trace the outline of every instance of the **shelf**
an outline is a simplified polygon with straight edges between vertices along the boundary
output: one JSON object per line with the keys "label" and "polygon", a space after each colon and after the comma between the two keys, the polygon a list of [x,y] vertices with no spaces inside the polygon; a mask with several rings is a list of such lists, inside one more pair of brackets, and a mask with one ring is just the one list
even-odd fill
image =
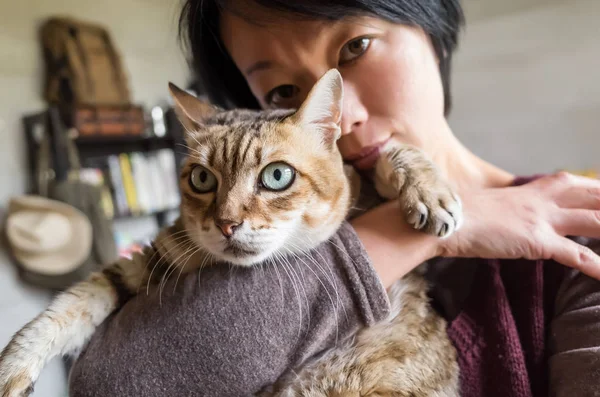
{"label": "shelf", "polygon": [[116,215],[111,219],[114,221],[129,219],[132,219],[155,216],[153,217],[159,216],[163,216],[173,211],[178,211],[180,207],[172,207],[174,208],[169,208],[152,212],[146,213],[134,214]]}
{"label": "shelf", "polygon": [[178,146],[177,141],[171,134],[163,137],[150,137],[130,135],[114,136],[101,136],[81,136],[75,139],[75,142],[82,159],[97,157],[102,157],[121,153],[142,152],[150,152],[163,149],[172,149],[177,152]]}
{"label": "shelf", "polygon": [[87,145],[94,145],[98,144],[107,145],[115,145],[127,143],[130,144],[152,144],[171,143],[175,140],[173,137],[168,135],[163,137],[151,137],[135,135],[96,135],[98,136],[89,135],[87,136],[80,136],[75,139],[76,144]]}

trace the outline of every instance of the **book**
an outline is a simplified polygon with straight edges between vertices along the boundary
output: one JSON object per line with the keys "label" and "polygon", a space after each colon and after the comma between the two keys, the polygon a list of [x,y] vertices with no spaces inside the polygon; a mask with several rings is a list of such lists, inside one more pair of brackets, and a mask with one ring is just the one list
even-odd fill
{"label": "book", "polygon": [[118,215],[123,216],[129,214],[129,209],[122,178],[121,170],[119,161],[119,157],[115,155],[110,155],[107,159],[108,168],[113,192]]}
{"label": "book", "polygon": [[171,149],[162,149],[157,152],[157,156],[162,173],[164,182],[165,191],[166,209],[172,209],[178,207],[180,203],[180,199],[175,156]]}
{"label": "book", "polygon": [[152,213],[156,211],[153,201],[153,196],[147,162],[145,157],[142,153],[136,152],[130,153],[130,161],[136,190],[137,194],[138,204],[142,213]]}
{"label": "book", "polygon": [[135,215],[139,215],[141,212],[138,203],[137,193],[130,164],[129,155],[125,153],[121,153],[119,156],[119,161],[121,172],[122,178],[122,182],[124,187],[126,200],[131,214]]}

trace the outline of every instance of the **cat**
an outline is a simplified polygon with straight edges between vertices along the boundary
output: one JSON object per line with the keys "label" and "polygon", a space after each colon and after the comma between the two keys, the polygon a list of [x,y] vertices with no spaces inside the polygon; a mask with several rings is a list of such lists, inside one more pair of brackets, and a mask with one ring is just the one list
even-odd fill
{"label": "cat", "polygon": [[[169,273],[197,271],[209,256],[240,266],[251,266],[283,252],[305,252],[330,238],[345,220],[360,191],[360,181],[353,169],[344,163],[336,145],[340,135],[343,90],[341,74],[333,68],[317,82],[298,110],[221,110],[201,101],[173,85],[169,85],[177,114],[185,129],[189,153],[180,175],[181,202],[180,217],[173,226],[163,229],[149,246],[129,259],[123,258],[58,295],[46,310],[19,330],[0,354],[0,397],[22,397],[30,393],[44,365],[56,355],[78,354],[103,321],[138,292],[140,286],[157,288]],[[358,332],[355,337],[295,370],[293,377],[284,376],[261,395],[288,396],[458,396],[458,370],[455,351],[447,337],[445,322],[430,307],[427,296],[427,284],[418,271],[413,271],[388,290],[393,310],[387,320]],[[399,199],[408,222],[415,228],[442,238],[454,233],[463,219],[460,199],[423,153],[409,145],[387,144],[376,164],[374,175],[377,191],[387,199]],[[176,263],[182,252],[178,245],[183,236],[194,249],[180,269],[161,266],[161,259],[169,257],[162,263]]]}

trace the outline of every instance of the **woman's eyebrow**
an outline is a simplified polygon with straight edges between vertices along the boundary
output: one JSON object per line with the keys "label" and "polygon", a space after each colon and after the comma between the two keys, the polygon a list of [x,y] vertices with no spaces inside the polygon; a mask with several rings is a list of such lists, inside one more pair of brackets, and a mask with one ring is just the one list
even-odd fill
{"label": "woman's eyebrow", "polygon": [[260,61],[253,64],[253,65],[246,69],[245,73],[247,78],[250,75],[254,72],[262,70],[266,70],[274,67],[275,63],[271,61]]}

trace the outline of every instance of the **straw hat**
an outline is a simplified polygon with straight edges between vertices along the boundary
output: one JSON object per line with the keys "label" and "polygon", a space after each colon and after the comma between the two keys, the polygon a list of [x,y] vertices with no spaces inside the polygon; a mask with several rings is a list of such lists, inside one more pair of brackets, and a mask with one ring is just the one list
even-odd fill
{"label": "straw hat", "polygon": [[45,198],[40,196],[26,195],[10,199],[6,224],[6,236],[14,257],[25,270],[43,275],[54,276],[68,273],[78,268],[89,257],[92,245],[92,227],[88,218],[76,208],[62,202]]}

